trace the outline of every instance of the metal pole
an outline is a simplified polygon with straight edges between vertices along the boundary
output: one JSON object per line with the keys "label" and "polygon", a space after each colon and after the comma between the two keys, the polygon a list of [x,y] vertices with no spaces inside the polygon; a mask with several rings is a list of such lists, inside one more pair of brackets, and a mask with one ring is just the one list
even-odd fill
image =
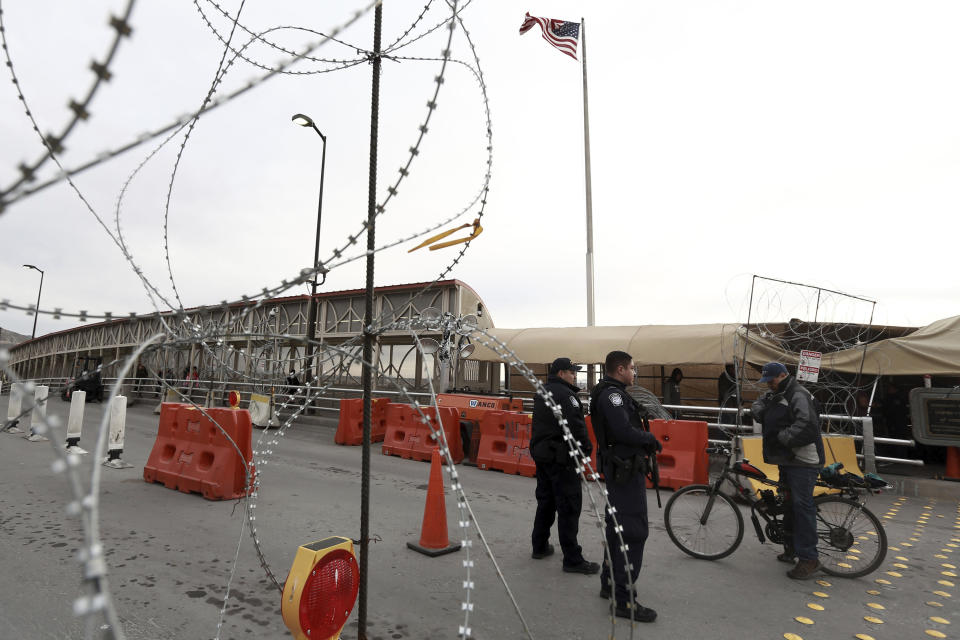
{"label": "metal pole", "polygon": [[44,271],[31,264],[24,264],[21,266],[37,271],[41,273],[41,278],[38,291],[37,304],[35,310],[33,327],[31,339],[35,339],[37,321],[39,313],[40,302],[42,290]]}
{"label": "metal pole", "polygon": [[372,397],[373,315],[374,273],[378,129],[379,105],[379,80],[381,68],[380,50],[381,44],[382,4],[378,3],[375,10],[374,43],[372,58],[372,85],[368,198],[366,280],[362,381],[363,391],[363,426],[361,488],[360,573],[358,601],[358,640],[367,640],[367,594],[369,559],[369,490]]}
{"label": "metal pole", "polygon": [[[305,351],[306,361],[306,367],[304,384],[308,384],[312,381],[313,345],[316,335],[316,311],[317,303],[316,299],[317,289],[317,274],[314,273],[311,285],[311,297],[308,310],[307,329],[307,343]],[[313,264],[315,269],[319,258],[319,249],[322,213],[324,179],[325,172],[326,138],[314,124],[313,129],[320,135],[323,143],[320,187],[319,194],[316,230],[315,249]]]}
{"label": "metal pole", "polygon": [[[737,407],[736,424],[738,428],[742,427],[742,413],[740,410],[742,406],[742,382],[745,376],[745,369],[749,338],[749,328],[752,317],[752,305],[754,296],[755,284],[757,276],[753,275],[751,282],[751,289],[747,322],[745,326],[743,356],[739,363],[735,362],[737,377],[735,386]],[[753,429],[754,433],[760,433],[760,427],[755,420]]]}
{"label": "metal pole", "polygon": [[876,473],[876,465],[875,444],[873,424],[873,419],[868,416],[863,418],[862,426],[863,444],[864,468],[865,472],[872,473]]}
{"label": "metal pole", "polygon": [[585,164],[586,231],[586,275],[587,297],[587,326],[594,326],[595,322],[594,303],[593,246],[592,195],[588,103],[587,60],[585,29],[585,21],[582,17],[581,22],[580,36],[582,52],[583,92],[584,142]]}
{"label": "metal pole", "polygon": [[[583,82],[583,100],[585,172],[586,228],[586,278],[587,300],[587,326],[595,326],[594,285],[593,231],[592,208],[592,193],[589,126],[588,100],[587,60],[585,29],[585,19],[581,17],[580,35]],[[594,364],[588,364],[588,387],[596,385],[596,369]]]}
{"label": "metal pole", "polygon": [[44,276],[44,272],[40,269],[41,276],[40,285],[39,285],[37,302],[35,314],[31,339],[35,338],[36,329],[39,313],[40,301],[41,297],[43,280]]}

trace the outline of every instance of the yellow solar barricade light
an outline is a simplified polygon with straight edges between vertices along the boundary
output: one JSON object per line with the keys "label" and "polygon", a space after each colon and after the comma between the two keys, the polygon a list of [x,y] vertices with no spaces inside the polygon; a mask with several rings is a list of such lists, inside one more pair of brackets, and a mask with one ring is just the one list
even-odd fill
{"label": "yellow solar barricade light", "polygon": [[281,609],[284,622],[296,640],[337,640],[356,602],[359,586],[359,568],[354,554],[352,540],[343,537],[333,536],[325,539],[300,546],[297,551],[292,567],[284,585]]}
{"label": "yellow solar barricade light", "polygon": [[[470,241],[480,235],[483,231],[479,218],[474,220],[472,224],[464,224],[431,237],[412,249],[408,250],[409,253],[429,245],[431,251]],[[460,230],[473,227],[470,235],[466,237],[435,244],[434,243]]]}
{"label": "yellow solar barricade light", "polygon": [[228,403],[231,409],[238,409],[241,399],[240,392],[233,390],[228,393]]}

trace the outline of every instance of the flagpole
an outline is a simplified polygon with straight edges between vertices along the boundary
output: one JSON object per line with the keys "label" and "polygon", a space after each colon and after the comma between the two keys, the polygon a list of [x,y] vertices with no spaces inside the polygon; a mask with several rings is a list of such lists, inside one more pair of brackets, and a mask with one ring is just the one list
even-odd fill
{"label": "flagpole", "polygon": [[[595,326],[594,295],[593,227],[592,212],[592,196],[588,102],[587,63],[587,53],[585,31],[585,19],[581,17],[580,34],[580,42],[582,55],[583,91],[584,145],[584,150],[586,213],[586,277],[587,299],[587,326]],[[592,363],[588,371],[588,384],[592,387],[595,383],[595,372]]]}

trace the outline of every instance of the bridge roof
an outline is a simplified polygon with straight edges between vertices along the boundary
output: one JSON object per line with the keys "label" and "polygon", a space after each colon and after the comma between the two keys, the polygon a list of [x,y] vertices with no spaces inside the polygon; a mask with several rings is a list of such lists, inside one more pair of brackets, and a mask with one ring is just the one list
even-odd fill
{"label": "bridge roof", "polygon": [[[84,323],[65,329],[37,336],[11,346],[11,351],[27,346],[33,342],[59,335],[67,334],[79,330],[87,330],[94,327],[114,325],[137,319],[157,316],[157,311],[127,316],[119,316],[114,319],[91,323]],[[431,282],[419,282],[375,287],[374,295],[393,292],[412,291],[426,287]],[[318,292],[315,297],[319,299],[326,298],[344,297],[365,294],[364,288],[333,291]],[[300,295],[286,296],[262,300],[262,304],[274,304],[306,300],[310,298],[309,293]],[[475,290],[467,284],[457,279],[450,279],[434,282],[437,287],[461,287],[470,291],[480,299]],[[226,307],[233,308],[241,306],[252,306],[260,300],[255,298],[227,303]],[[222,304],[185,308],[183,312],[190,313],[210,309],[223,308]],[[159,315],[168,316],[177,312],[171,311],[161,311]]]}

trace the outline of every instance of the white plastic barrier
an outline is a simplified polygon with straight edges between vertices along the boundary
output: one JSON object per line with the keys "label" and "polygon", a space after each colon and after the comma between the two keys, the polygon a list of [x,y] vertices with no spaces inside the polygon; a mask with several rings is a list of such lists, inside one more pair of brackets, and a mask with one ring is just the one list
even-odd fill
{"label": "white plastic barrier", "polygon": [[109,408],[110,413],[109,422],[108,454],[103,462],[104,466],[117,469],[130,468],[134,466],[125,462],[120,458],[123,451],[127,400],[125,396],[117,395]]}
{"label": "white plastic barrier", "polygon": [[7,419],[3,430],[9,433],[20,433],[23,431],[17,427],[19,422],[23,404],[23,399],[25,395],[24,383],[12,383],[7,414]]}
{"label": "white plastic barrier", "polygon": [[271,399],[269,396],[255,393],[251,393],[248,409],[251,417],[251,423],[255,426],[263,428],[267,428],[274,425],[271,414]]}
{"label": "white plastic barrier", "polygon": [[30,432],[26,439],[32,442],[45,441],[49,439],[42,435],[46,430],[43,420],[46,416],[46,405],[49,391],[49,387],[42,385],[37,385],[35,388],[32,409]]}
{"label": "white plastic barrier", "polygon": [[167,388],[164,395],[165,396],[156,406],[153,413],[159,415],[161,412],[162,403],[176,403],[183,402],[179,393],[174,388]]}
{"label": "white plastic barrier", "polygon": [[79,446],[81,435],[85,408],[86,396],[86,392],[81,390],[74,390],[71,395],[71,401],[66,438],[66,450],[68,453],[85,454],[88,452]]}

